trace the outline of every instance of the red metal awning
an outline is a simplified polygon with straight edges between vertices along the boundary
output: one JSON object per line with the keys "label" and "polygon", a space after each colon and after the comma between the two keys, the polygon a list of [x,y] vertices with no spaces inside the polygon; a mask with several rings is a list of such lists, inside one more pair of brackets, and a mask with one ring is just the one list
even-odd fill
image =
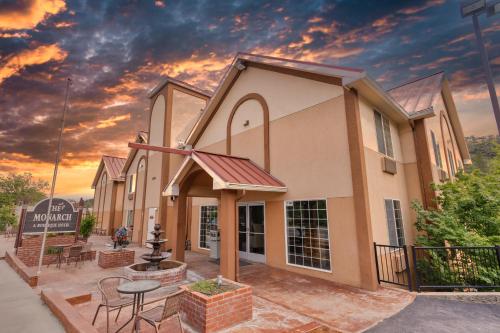
{"label": "red metal awning", "polygon": [[197,151],[193,151],[193,155],[197,160],[198,164],[204,168],[210,169],[214,173],[225,183],[265,187],[286,188],[284,184],[249,159],[238,157]]}
{"label": "red metal awning", "polygon": [[195,164],[199,165],[202,169],[210,175],[213,180],[213,190],[228,189],[276,192],[287,192],[286,185],[249,159],[235,156],[205,152],[194,150],[187,150],[136,143],[129,143],[129,147],[139,149],[182,155],[186,156],[185,160],[167,186],[163,191],[163,195],[169,196],[174,195],[178,195],[179,190],[178,186],[183,179],[188,173],[189,169]]}

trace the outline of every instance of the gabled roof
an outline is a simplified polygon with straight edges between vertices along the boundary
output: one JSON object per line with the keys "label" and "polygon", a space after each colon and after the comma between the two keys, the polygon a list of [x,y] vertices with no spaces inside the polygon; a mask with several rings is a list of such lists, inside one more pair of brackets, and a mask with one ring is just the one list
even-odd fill
{"label": "gabled roof", "polygon": [[179,195],[179,185],[195,163],[201,167],[213,180],[213,190],[228,189],[275,192],[287,192],[286,185],[274,177],[249,159],[245,158],[227,155],[217,154],[193,150],[190,155],[186,156],[185,160],[173,178],[168,184],[163,192],[164,196]]}
{"label": "gabled roof", "polygon": [[111,180],[120,182],[125,180],[121,175],[121,172],[126,160],[125,158],[115,157],[116,156],[103,155],[101,160],[97,171],[92,184],[92,188],[96,187],[98,180],[104,168],[105,168],[106,172]]}
{"label": "gabled roof", "polygon": [[[125,162],[121,171],[121,177],[125,177],[127,172],[135,157],[139,149],[131,148],[129,151],[127,158]],[[148,142],[148,132],[142,131],[138,131],[135,139],[135,143],[139,143],[144,144]]]}
{"label": "gabled roof", "polygon": [[440,72],[424,77],[415,79],[411,81],[390,89],[386,91],[398,104],[402,106],[405,110],[412,118],[419,114],[430,112],[432,112],[432,106],[437,96],[441,93],[444,76],[444,72]]}
{"label": "gabled roof", "polygon": [[186,89],[194,92],[200,95],[210,98],[213,94],[209,91],[201,89],[185,82],[171,77],[169,76],[165,76],[163,80],[155,87],[148,93],[148,97],[151,98],[156,95],[159,91],[169,83],[173,84]]}

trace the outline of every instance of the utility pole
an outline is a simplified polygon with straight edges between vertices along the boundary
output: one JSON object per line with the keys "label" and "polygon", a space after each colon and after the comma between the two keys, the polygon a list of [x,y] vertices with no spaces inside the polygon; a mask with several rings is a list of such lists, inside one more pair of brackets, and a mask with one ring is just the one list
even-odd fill
{"label": "utility pole", "polygon": [[63,109],[57,150],[54,169],[49,198],[47,213],[44,229],[43,237],[41,247],[39,261],[38,266],[37,275],[40,275],[43,258],[45,249],[45,245],[49,224],[52,207],[52,201],[53,199],[60,158],[62,147],[62,138],[65,125],[65,118],[68,106],[69,94],[69,89],[72,81],[68,77],[67,81],[65,97]]}
{"label": "utility pole", "polygon": [[487,12],[488,17],[496,14],[500,11],[500,7],[498,2],[492,5],[487,5],[485,0],[475,0],[462,3],[461,8],[462,17],[472,16],[473,25],[477,43],[479,50],[488,89],[496,122],[498,132],[500,135],[500,108],[492,73],[487,53],[485,48],[478,17],[481,14]]}

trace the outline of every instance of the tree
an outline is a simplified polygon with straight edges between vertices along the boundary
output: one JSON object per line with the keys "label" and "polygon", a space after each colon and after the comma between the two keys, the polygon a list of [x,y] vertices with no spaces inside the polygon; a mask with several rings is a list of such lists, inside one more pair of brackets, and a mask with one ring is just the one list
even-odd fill
{"label": "tree", "polygon": [[33,204],[46,197],[44,192],[48,187],[48,182],[41,180],[37,180],[32,177],[31,173],[17,174],[12,173],[4,177],[0,176],[0,206],[11,206],[26,204]]}
{"label": "tree", "polygon": [[419,202],[413,202],[413,208],[417,214],[416,229],[421,232],[417,240],[417,245],[436,246],[443,246],[446,241],[455,246],[490,245],[500,244],[500,145],[493,143],[493,156],[488,162],[485,172],[475,169],[468,173],[458,173],[456,181],[436,185],[438,209],[432,210],[425,210]]}
{"label": "tree", "polygon": [[500,144],[500,136],[485,136],[479,137],[471,136],[466,138],[467,144],[470,154],[472,162],[472,165],[466,166],[466,170],[470,172],[475,169],[478,169],[484,172],[487,172],[489,165],[490,160],[494,159],[496,155],[495,148],[496,144]]}
{"label": "tree", "polygon": [[[426,253],[418,257],[415,264],[419,273],[420,282],[427,285],[440,286],[447,290],[445,286],[456,285],[476,285],[491,286],[498,285],[500,281],[500,274],[498,273],[497,254],[495,250],[482,250],[476,246],[487,246],[500,245],[500,145],[494,143],[492,156],[484,166],[484,172],[477,168],[468,173],[459,172],[455,181],[435,186],[437,193],[437,208],[425,210],[419,202],[413,202],[413,207],[417,214],[416,228],[420,233],[416,241],[417,245],[422,246],[440,247],[450,245],[455,247],[449,247],[445,250],[438,248],[429,248],[420,253]],[[465,246],[470,248],[460,248],[456,246]]]}
{"label": "tree", "polygon": [[14,207],[9,205],[0,205],[0,232],[6,231],[5,230],[8,225],[14,226],[18,222],[14,213]]}
{"label": "tree", "polygon": [[94,227],[96,223],[96,219],[95,215],[91,214],[83,218],[80,225],[80,229],[79,231],[82,236],[86,239],[90,236]]}

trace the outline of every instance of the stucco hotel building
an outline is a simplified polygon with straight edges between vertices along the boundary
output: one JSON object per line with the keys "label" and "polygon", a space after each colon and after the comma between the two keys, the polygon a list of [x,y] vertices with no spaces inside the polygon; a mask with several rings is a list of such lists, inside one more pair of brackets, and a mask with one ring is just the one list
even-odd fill
{"label": "stucco hotel building", "polygon": [[361,69],[341,67],[249,54],[237,54],[214,93],[208,92],[168,77],[149,93],[148,127],[137,135],[126,159],[104,156],[93,183],[95,190],[94,210],[99,227],[109,232],[123,225],[132,228],[132,241],[143,245],[155,223],[161,224],[174,258],[183,261],[186,249],[210,255],[210,230],[220,230],[220,272],[229,279],[237,279],[239,259],[258,262],[290,271],[367,289],[375,289],[377,284],[373,242],[396,245],[413,244],[416,233],[410,202],[417,200],[427,207],[434,205],[435,194],[430,185],[452,179],[470,158],[448,82],[443,72],[411,81],[386,91]]}

